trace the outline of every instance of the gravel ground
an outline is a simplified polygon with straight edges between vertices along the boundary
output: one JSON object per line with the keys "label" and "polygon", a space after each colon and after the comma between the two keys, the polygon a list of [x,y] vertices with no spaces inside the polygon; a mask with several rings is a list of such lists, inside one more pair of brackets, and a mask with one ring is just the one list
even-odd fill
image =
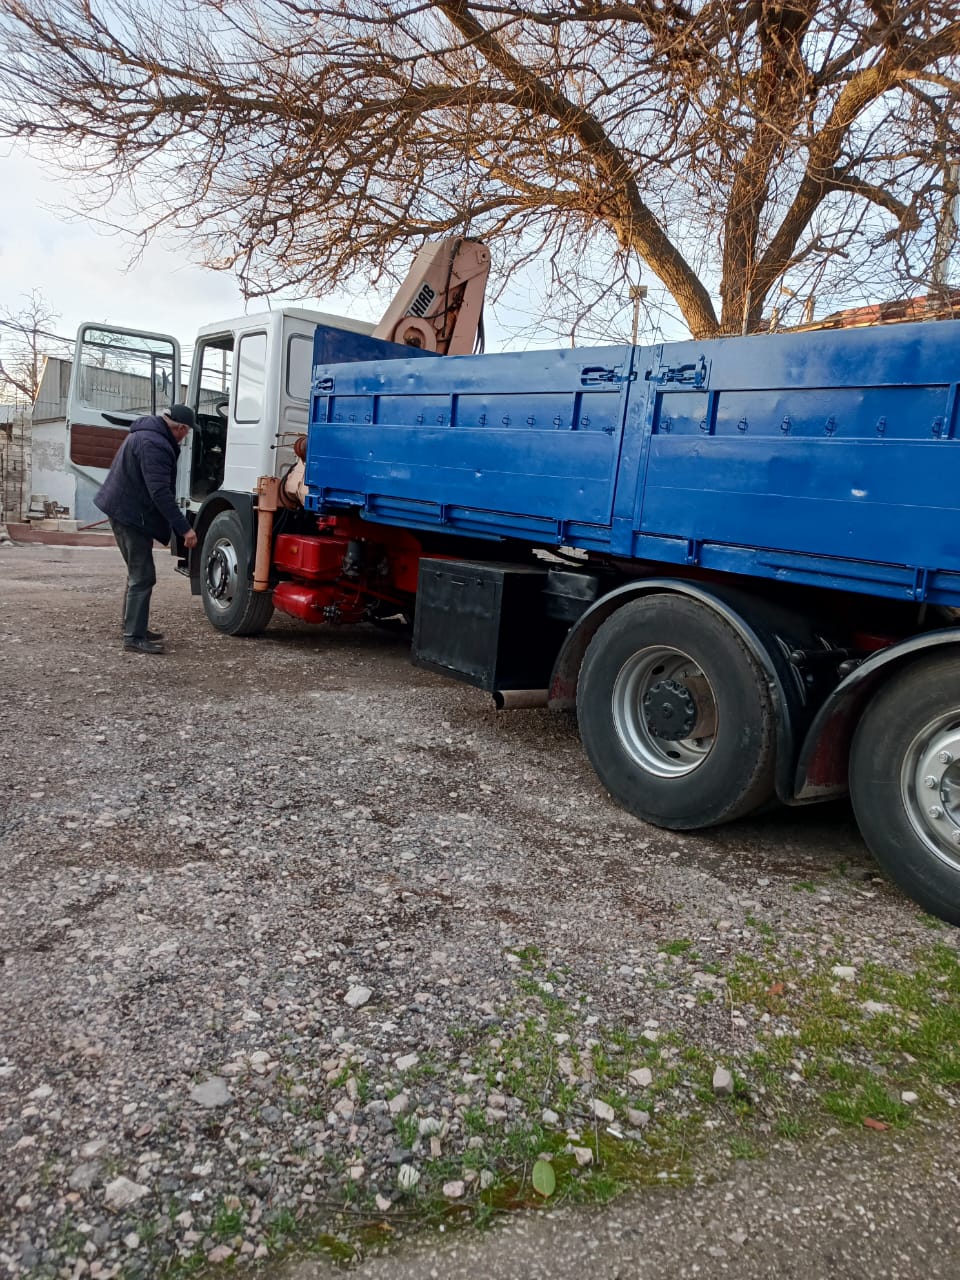
{"label": "gravel ground", "polygon": [[[128,1277],[277,1259],[347,1207],[380,1217],[402,1236],[413,1194],[458,1207],[511,1182],[499,1141],[533,1123],[561,1134],[578,1163],[598,1140],[640,1144],[694,1110],[694,1094],[678,1076],[682,1045],[696,1047],[722,1103],[771,1028],[771,1014],[732,1001],[724,977],[741,958],[832,972],[840,985],[871,964],[906,972],[917,947],[957,945],[876,874],[845,806],[772,814],[704,835],[661,833],[624,814],[606,796],[582,756],[572,720],[540,710],[497,714],[484,694],[411,668],[403,640],[371,629],[316,630],[277,617],[264,637],[241,641],[217,635],[163,554],[152,623],[169,634],[165,657],[122,654],[117,633],[121,565],[115,550],[0,545],[3,759],[0,769],[0,1265],[9,1275]],[[568,1111],[533,1114],[518,1082],[517,1036],[536,1022],[553,1046]],[[632,1105],[604,1111],[598,1053],[630,1054],[649,1047],[653,1076],[673,1070],[675,1086],[658,1094],[635,1061]],[[783,1066],[784,1089],[804,1093],[802,1062]],[[740,1123],[722,1108],[706,1127]]]}

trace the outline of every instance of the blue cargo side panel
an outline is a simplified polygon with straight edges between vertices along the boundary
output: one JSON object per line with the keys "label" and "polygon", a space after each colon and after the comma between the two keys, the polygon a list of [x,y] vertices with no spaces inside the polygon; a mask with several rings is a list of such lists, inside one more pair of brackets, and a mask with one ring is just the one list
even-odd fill
{"label": "blue cargo side panel", "polygon": [[[783,553],[783,567],[797,568],[796,556],[822,559],[822,574],[829,577],[831,560],[839,577],[850,578],[852,563],[862,564],[865,589],[878,589],[869,565],[901,566],[911,574],[949,575],[960,571],[960,441],[957,437],[960,324],[952,322],[811,333],[683,345],[685,358],[709,361],[709,377],[701,388],[652,382],[647,421],[648,451],[643,481],[635,490],[633,554],[655,556],[657,540],[680,539],[702,563],[723,568],[720,547],[754,548],[759,552],[752,571],[775,576],[778,570],[777,553]],[[683,363],[675,348],[665,348],[673,365]],[[889,592],[902,595],[902,576]]]}
{"label": "blue cargo side panel", "polygon": [[439,526],[488,537],[518,536],[557,542],[577,536],[583,545],[608,546],[616,473],[632,359],[632,349],[618,347],[573,351],[536,352],[404,362],[316,366],[306,476],[311,510],[359,507],[369,518],[421,527]]}

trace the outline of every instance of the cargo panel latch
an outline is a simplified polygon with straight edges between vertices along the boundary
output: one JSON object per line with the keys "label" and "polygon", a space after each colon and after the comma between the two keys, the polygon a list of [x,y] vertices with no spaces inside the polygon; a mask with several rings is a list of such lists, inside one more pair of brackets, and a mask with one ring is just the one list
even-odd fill
{"label": "cargo panel latch", "polygon": [[710,362],[702,355],[698,361],[675,366],[662,365],[656,370],[649,370],[646,377],[661,387],[668,384],[690,386],[696,389],[706,389],[710,371]]}
{"label": "cargo panel latch", "polygon": [[624,372],[622,366],[609,367],[595,366],[582,368],[580,376],[581,385],[588,387],[615,384],[620,384],[635,380],[636,374],[632,372]]}

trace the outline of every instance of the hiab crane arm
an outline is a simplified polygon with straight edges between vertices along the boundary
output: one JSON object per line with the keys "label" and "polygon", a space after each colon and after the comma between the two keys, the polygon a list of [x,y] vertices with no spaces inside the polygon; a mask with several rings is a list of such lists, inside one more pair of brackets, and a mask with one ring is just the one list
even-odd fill
{"label": "hiab crane arm", "polygon": [[490,251],[479,241],[458,237],[426,244],[419,252],[403,283],[373,333],[376,337],[445,355],[471,354],[482,348],[482,308],[490,261]]}
{"label": "hiab crane arm", "polygon": [[[417,255],[407,275],[371,336],[444,355],[467,355],[483,349],[483,302],[490,265],[490,252],[481,242],[461,236],[427,243]],[[269,590],[272,559],[273,514],[280,508],[295,509],[304,506],[305,437],[294,446],[299,460],[283,479],[264,475],[258,481],[258,527],[253,588],[257,593]]]}

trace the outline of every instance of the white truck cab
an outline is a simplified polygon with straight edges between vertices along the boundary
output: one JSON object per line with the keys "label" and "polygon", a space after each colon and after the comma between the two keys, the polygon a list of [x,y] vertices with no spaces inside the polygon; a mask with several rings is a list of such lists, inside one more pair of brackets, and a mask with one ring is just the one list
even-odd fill
{"label": "white truck cab", "polygon": [[329,345],[336,346],[336,333],[371,334],[374,324],[304,309],[288,307],[204,326],[196,339],[184,401],[196,411],[197,425],[182,449],[176,493],[182,507],[195,510],[216,490],[253,494],[260,475],[277,475],[296,460],[291,448],[298,435],[306,434],[315,333],[323,325]]}

